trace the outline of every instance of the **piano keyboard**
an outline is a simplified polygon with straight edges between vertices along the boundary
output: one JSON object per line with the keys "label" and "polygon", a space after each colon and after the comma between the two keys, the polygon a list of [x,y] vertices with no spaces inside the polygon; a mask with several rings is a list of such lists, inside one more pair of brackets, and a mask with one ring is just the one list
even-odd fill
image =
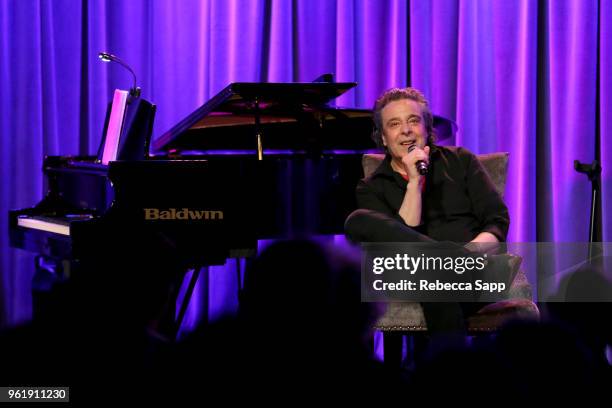
{"label": "piano keyboard", "polygon": [[39,230],[66,236],[70,236],[70,222],[76,220],[85,220],[93,218],[93,216],[89,214],[78,214],[76,215],[69,215],[65,217],[26,216],[19,216],[17,220],[17,226],[25,228]]}

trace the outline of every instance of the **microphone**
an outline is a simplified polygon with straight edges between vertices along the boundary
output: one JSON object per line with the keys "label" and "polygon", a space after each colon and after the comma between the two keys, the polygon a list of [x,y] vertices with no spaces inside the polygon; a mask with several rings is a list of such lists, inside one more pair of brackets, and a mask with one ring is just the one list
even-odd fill
{"label": "microphone", "polygon": [[133,86],[130,90],[130,95],[136,98],[140,97],[141,89],[137,85],[136,76],[133,70],[123,61],[118,57],[112,54],[105,52],[99,52],[98,57],[104,62],[109,62],[113,61],[118,63],[127,69],[132,74],[133,78]]}
{"label": "microphone", "polygon": [[[418,160],[415,164],[417,170],[420,175],[426,175],[428,172],[428,165],[425,161],[421,160]],[[416,143],[415,145],[414,143],[409,146],[408,151],[409,153],[413,151],[416,147]]]}

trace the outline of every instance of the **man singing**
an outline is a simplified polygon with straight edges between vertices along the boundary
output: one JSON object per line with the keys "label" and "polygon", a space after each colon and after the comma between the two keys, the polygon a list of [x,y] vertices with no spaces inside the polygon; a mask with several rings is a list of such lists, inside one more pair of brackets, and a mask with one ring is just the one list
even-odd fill
{"label": "man singing", "polygon": [[[422,93],[412,88],[393,88],[383,93],[376,101],[373,114],[375,127],[373,137],[378,146],[385,149],[385,159],[372,175],[360,181],[356,190],[358,209],[350,215],[345,224],[346,235],[354,242],[427,242],[442,241],[467,244],[469,250],[495,252],[500,242],[505,242],[509,225],[508,209],[475,155],[462,147],[445,147],[435,145],[435,135],[433,127],[433,116]],[[463,314],[459,304],[425,303],[423,308],[430,332],[461,332],[465,330],[463,315],[475,311],[473,305],[463,305]]]}

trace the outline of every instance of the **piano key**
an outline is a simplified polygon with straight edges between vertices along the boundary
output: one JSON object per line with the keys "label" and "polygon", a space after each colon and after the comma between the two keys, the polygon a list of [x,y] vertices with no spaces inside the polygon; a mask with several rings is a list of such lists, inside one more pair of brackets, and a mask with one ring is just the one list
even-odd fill
{"label": "piano key", "polygon": [[63,221],[63,219],[51,220],[52,219],[45,220],[37,219],[37,217],[18,217],[17,221],[17,225],[20,227],[54,233],[67,236],[70,236],[70,226]]}

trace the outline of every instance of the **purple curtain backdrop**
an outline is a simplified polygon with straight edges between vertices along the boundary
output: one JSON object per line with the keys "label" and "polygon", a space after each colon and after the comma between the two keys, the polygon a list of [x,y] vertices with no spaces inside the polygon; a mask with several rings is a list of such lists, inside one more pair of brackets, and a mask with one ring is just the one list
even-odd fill
{"label": "purple curtain backdrop", "polygon": [[[43,196],[41,167],[43,155],[93,154],[99,144],[106,105],[114,89],[130,87],[131,76],[117,66],[99,63],[96,53],[105,50],[120,56],[136,70],[144,97],[158,105],[154,136],[162,133],[232,81],[310,81],[324,72],[335,72],[338,81],[357,81],[359,87],[339,99],[338,105],[370,108],[377,95],[387,87],[412,85],[421,89],[430,100],[434,112],[454,119],[460,127],[456,139],[448,143],[463,145],[477,153],[508,150],[511,159],[506,197],[512,218],[509,241],[587,241],[591,184],[573,170],[573,159],[589,162],[595,158],[597,138],[601,146],[604,240],[612,239],[612,226],[606,215],[612,213],[611,176],[612,113],[608,112],[612,90],[612,5],[594,0],[554,1],[465,1],[451,0],[387,1],[165,0],[0,0],[0,163],[2,182],[0,189],[0,260],[1,325],[11,325],[30,317],[30,281],[33,270],[33,255],[8,248],[7,210],[34,205]],[[233,260],[226,267],[210,268],[211,295],[208,300],[211,316],[236,307],[236,279]],[[187,319],[197,319],[197,304]]]}

